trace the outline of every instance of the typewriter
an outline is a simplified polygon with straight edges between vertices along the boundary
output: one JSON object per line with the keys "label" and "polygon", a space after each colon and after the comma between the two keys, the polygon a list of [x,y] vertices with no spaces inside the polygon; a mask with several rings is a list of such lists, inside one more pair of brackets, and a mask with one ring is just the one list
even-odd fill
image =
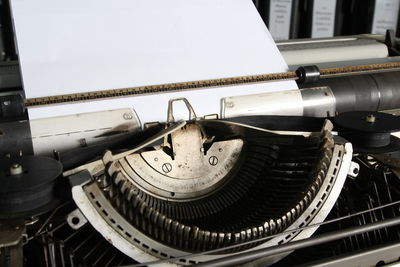
{"label": "typewriter", "polygon": [[[298,40],[278,43],[278,47],[290,67],[289,72],[133,88],[129,91],[112,90],[86,94],[30,99],[24,98],[18,63],[12,56],[0,66],[0,156],[0,266],[237,266],[310,266],[383,266],[398,262],[400,258],[400,92],[400,45],[390,30],[386,36],[369,35],[311,40]],[[199,117],[189,101],[184,98],[171,99],[165,113],[168,120],[142,125],[132,109],[121,109],[45,119],[29,120],[26,114],[27,107],[82,101],[141,93],[256,83],[277,80],[295,80],[300,89],[256,95],[223,98],[221,114]],[[178,102],[187,106],[188,120],[175,120],[173,107]],[[6,48],[13,52],[12,42]]]}

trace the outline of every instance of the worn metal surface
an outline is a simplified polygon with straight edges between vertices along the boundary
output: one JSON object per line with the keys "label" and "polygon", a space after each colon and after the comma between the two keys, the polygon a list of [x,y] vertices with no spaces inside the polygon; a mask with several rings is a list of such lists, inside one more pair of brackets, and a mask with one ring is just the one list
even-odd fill
{"label": "worn metal surface", "polygon": [[[132,149],[123,152],[115,155],[112,155],[110,151],[105,153],[105,157],[110,161],[119,159],[138,151],[164,138],[173,132],[181,128],[186,125],[186,121],[181,121],[171,125],[138,145]],[[65,176],[69,176],[80,172],[84,170],[88,170],[91,174],[96,175],[94,174],[100,173],[104,171],[104,164],[103,160],[97,160],[70,170],[66,171],[62,174]]]}
{"label": "worn metal surface", "polygon": [[24,234],[26,238],[25,231],[25,227],[24,220],[20,219],[22,220],[5,221],[5,220],[0,221],[0,248],[4,247],[8,247],[15,246],[20,243],[24,236]]}
{"label": "worn metal surface", "polygon": [[76,209],[74,210],[68,214],[66,219],[70,227],[76,230],[80,228],[86,224],[87,223],[87,219],[85,217],[79,209]]}
{"label": "worn metal surface", "polygon": [[189,200],[203,196],[213,190],[215,190],[235,165],[239,157],[243,145],[243,141],[239,139],[215,142],[208,149],[204,146],[206,141],[202,136],[199,126],[195,124],[191,124],[182,129],[171,134],[171,150],[170,154],[166,153],[163,146],[156,147],[156,150],[132,154],[122,159],[111,167],[113,172],[120,170],[128,176],[131,182],[147,192],[165,199],[174,200]]}
{"label": "worn metal surface", "polygon": [[35,155],[52,155],[53,151],[62,152],[81,147],[85,147],[116,139],[137,132],[142,128],[138,117],[134,110],[127,108],[119,109],[86,113],[80,113],[72,115],[31,120],[30,123],[31,136]]}

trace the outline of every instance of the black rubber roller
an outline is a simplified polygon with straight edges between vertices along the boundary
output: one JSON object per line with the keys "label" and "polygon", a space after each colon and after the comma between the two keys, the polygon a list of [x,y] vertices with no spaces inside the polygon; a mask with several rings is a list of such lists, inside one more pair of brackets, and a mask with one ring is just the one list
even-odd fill
{"label": "black rubber roller", "polygon": [[312,66],[303,66],[299,67],[296,71],[296,73],[298,77],[298,82],[303,84],[305,83],[316,82],[319,80],[320,76],[320,72],[319,68],[315,65],[310,65]]}
{"label": "black rubber roller", "polygon": [[56,183],[62,172],[62,164],[51,158],[46,157],[28,156],[24,157],[14,158],[5,157],[0,159],[0,179],[1,183],[0,190],[0,218],[4,219],[19,218],[24,218],[40,214],[53,208],[57,201]]}
{"label": "black rubber roller", "polygon": [[335,117],[335,122],[338,127],[337,129],[341,135],[353,143],[356,152],[377,152],[374,150],[378,150],[381,152],[390,152],[394,145],[397,147],[396,143],[392,140],[396,138],[391,136],[392,132],[400,131],[400,117],[385,113],[375,112],[357,111],[359,112],[346,112]]}

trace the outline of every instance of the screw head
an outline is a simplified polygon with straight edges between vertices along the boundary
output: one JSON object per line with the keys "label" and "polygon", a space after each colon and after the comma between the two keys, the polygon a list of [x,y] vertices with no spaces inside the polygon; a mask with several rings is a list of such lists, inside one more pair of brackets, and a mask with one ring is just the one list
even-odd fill
{"label": "screw head", "polygon": [[132,114],[128,113],[124,113],[123,116],[124,119],[127,120],[131,120],[133,118]]}
{"label": "screw head", "polygon": [[234,108],[234,103],[230,101],[229,101],[225,103],[226,107],[229,108]]}
{"label": "screw head", "polygon": [[209,159],[209,164],[213,166],[217,165],[218,163],[218,158],[215,156],[211,156]]}
{"label": "screw head", "polygon": [[163,172],[168,173],[172,170],[172,165],[169,163],[164,163],[162,166],[162,168]]}

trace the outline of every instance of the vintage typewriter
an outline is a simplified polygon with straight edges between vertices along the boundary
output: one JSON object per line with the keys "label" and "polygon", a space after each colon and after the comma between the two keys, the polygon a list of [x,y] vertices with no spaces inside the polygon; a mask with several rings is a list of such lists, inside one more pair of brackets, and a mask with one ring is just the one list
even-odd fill
{"label": "vintage typewriter", "polygon": [[[381,266],[400,261],[400,139],[396,135],[400,130],[400,55],[398,42],[390,31],[386,36],[362,36],[277,43],[290,68],[290,72],[183,83],[150,86],[123,91],[115,90],[65,96],[25,99],[22,89],[18,61],[12,59],[0,65],[1,98],[0,107],[0,266],[169,266],[186,265],[211,266],[286,266],[290,265],[351,266]],[[27,107],[136,94],[263,82],[278,80],[296,80],[301,89],[254,96],[225,97],[222,104],[223,119],[215,115],[198,118],[189,101],[183,98],[170,99],[166,122],[148,123],[141,129],[139,120],[131,109],[124,109],[56,118],[29,121],[26,116]],[[175,120],[173,107],[176,102],[186,104],[189,119],[182,121]],[[12,41],[7,48],[13,52]]]}

